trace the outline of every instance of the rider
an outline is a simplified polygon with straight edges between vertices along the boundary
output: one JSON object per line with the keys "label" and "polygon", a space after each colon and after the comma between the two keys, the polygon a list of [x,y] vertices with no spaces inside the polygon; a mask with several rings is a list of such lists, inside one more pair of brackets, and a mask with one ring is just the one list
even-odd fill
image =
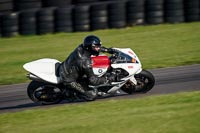
{"label": "rider", "polygon": [[88,87],[83,85],[78,80],[84,76],[82,75],[86,75],[87,79],[91,85],[97,85],[106,83],[114,81],[116,79],[116,75],[112,74],[108,76],[98,77],[93,73],[91,55],[95,56],[99,56],[99,52],[109,52],[108,48],[102,47],[101,46],[101,41],[97,36],[93,35],[88,35],[90,36],[85,37],[83,43],[78,46],[68,57],[64,62],[62,62],[60,69],[60,75],[63,82],[67,87],[76,91],[77,91],[83,95],[83,98],[89,101],[94,100],[97,95],[97,91],[95,90],[88,90]]}

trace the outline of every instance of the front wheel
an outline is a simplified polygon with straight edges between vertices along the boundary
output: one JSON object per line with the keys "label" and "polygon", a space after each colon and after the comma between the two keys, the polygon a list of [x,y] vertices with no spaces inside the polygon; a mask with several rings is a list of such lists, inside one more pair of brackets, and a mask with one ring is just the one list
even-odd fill
{"label": "front wheel", "polygon": [[140,73],[135,75],[135,78],[137,82],[137,85],[135,85],[131,82],[127,82],[121,89],[125,92],[129,94],[140,92],[141,93],[145,93],[151,90],[153,87],[155,83],[155,79],[153,75],[149,71],[145,70],[142,70]]}
{"label": "front wheel", "polygon": [[145,93],[151,90],[153,87],[155,83],[155,79],[152,73],[146,70],[142,70],[142,72],[138,74],[135,75],[135,79],[137,80],[137,85],[135,87],[135,92],[140,92]]}
{"label": "front wheel", "polygon": [[55,104],[61,102],[63,98],[62,96],[62,92],[60,88],[59,88],[55,85],[47,83],[40,82],[36,81],[32,81],[29,85],[27,89],[27,93],[30,99],[34,102],[38,104],[46,105]]}

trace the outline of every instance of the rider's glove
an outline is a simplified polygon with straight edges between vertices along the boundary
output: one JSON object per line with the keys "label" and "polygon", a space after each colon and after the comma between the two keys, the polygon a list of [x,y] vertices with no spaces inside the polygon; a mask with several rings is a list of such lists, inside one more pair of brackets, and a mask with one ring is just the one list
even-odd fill
{"label": "rider's glove", "polygon": [[108,52],[108,48],[104,47],[101,47],[100,50],[102,52]]}
{"label": "rider's glove", "polygon": [[115,49],[111,48],[101,47],[100,50],[102,52],[106,52],[112,54],[116,53],[118,51]]}
{"label": "rider's glove", "polygon": [[101,52],[106,52],[112,54],[120,52],[119,51],[115,49],[111,48],[107,48],[102,46],[100,49]]}
{"label": "rider's glove", "polygon": [[114,52],[112,48],[108,48],[107,52],[113,54],[113,52]]}
{"label": "rider's glove", "polygon": [[107,52],[111,54],[114,54],[120,52],[116,49],[110,48],[108,48]]}

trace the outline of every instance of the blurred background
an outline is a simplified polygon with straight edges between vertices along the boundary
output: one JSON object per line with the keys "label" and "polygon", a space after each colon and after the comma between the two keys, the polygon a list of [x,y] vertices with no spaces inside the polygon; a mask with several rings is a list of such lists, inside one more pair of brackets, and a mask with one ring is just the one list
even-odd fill
{"label": "blurred background", "polygon": [[143,25],[152,25],[166,23],[178,23],[200,21],[200,0],[0,0],[0,37],[10,37],[18,35],[38,35],[55,33],[64,32],[77,32],[92,31],[101,29],[118,28],[123,28],[128,26]]}

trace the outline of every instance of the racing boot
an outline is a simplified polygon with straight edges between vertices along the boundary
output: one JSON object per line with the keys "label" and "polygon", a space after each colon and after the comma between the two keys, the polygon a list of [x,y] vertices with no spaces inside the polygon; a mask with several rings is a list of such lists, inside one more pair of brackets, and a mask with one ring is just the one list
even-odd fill
{"label": "racing boot", "polygon": [[95,100],[95,99],[97,96],[97,90],[96,89],[92,90],[90,90],[86,91],[80,83],[76,82],[71,82],[70,84],[70,88],[71,88],[79,92],[80,94],[81,92],[81,98],[82,98],[87,101],[91,101]]}
{"label": "racing boot", "polygon": [[85,93],[83,97],[86,101],[91,101],[95,100],[95,99],[97,96],[97,90],[95,89],[93,90],[85,91]]}

